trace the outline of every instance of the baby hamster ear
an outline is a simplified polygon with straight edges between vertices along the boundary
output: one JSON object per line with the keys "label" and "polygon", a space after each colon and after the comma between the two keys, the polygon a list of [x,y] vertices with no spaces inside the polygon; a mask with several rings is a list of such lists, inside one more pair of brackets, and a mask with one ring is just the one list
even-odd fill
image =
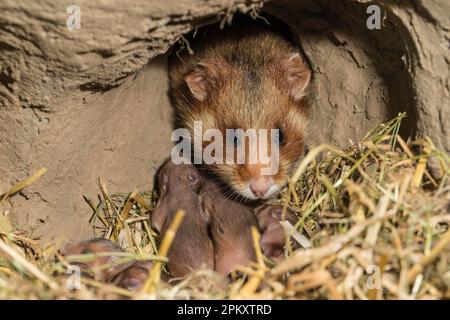
{"label": "baby hamster ear", "polygon": [[169,180],[168,174],[165,170],[161,170],[159,173],[157,181],[158,190],[160,195],[161,196],[165,194],[167,190],[168,178]]}
{"label": "baby hamster ear", "polygon": [[311,73],[307,66],[303,62],[299,54],[297,53],[293,53],[288,56],[284,62],[286,72],[285,79],[289,93],[295,101],[299,101],[306,94],[305,91],[310,81]]}
{"label": "baby hamster ear", "polygon": [[226,62],[220,59],[210,59],[205,61],[200,62],[195,66],[194,70],[185,77],[185,80],[188,87],[194,98],[200,101],[204,101],[207,97],[211,90],[216,87],[219,82],[219,78],[224,76],[228,69]]}

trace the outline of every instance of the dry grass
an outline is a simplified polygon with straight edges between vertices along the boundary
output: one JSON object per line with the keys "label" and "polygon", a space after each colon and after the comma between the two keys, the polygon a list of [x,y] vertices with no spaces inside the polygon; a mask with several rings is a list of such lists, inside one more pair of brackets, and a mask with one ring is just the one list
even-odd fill
{"label": "dry grass", "polygon": [[[99,180],[102,200],[98,206],[88,200],[94,211],[92,223],[99,235],[120,243],[128,252],[121,257],[125,261],[131,259],[153,259],[159,261],[151,272],[143,290],[137,293],[131,293],[119,288],[82,278],[80,290],[69,290],[64,273],[68,264],[64,259],[57,261],[56,247],[42,248],[26,235],[13,232],[6,213],[0,214],[0,298],[39,299],[98,299],[125,296],[132,298],[191,299],[261,298],[272,299],[437,299],[450,298],[450,156],[436,148],[431,141],[426,139],[406,143],[397,135],[404,114],[373,130],[359,143],[344,151],[328,146],[320,146],[312,150],[301,163],[279,200],[281,204],[298,214],[299,219],[294,228],[285,223],[286,238],[293,242],[306,234],[313,248],[292,251],[289,244],[286,248],[286,260],[276,266],[264,258],[257,245],[257,262],[241,270],[244,276],[227,283],[211,271],[199,270],[177,284],[169,284],[158,281],[171,237],[162,240],[158,254],[159,238],[147,223],[155,200],[151,194],[134,191],[129,194],[110,195],[103,182]],[[0,197],[2,202],[38,178],[40,172],[18,185]],[[253,229],[253,240],[258,244],[259,234]],[[171,231],[176,232],[178,222],[176,220]],[[433,163],[433,176],[428,170]]]}

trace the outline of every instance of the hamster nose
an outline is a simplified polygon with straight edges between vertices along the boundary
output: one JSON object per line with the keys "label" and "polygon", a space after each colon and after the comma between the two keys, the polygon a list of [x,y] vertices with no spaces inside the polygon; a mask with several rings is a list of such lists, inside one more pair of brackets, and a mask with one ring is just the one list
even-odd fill
{"label": "hamster nose", "polygon": [[272,178],[264,176],[261,176],[260,178],[254,179],[251,180],[249,186],[252,193],[257,197],[263,197],[269,190],[274,184]]}

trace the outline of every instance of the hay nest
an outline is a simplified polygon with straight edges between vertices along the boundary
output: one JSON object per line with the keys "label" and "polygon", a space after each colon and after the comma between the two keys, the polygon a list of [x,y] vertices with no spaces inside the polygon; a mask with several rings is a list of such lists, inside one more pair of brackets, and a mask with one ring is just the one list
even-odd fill
{"label": "hay nest", "polygon": [[[298,222],[293,226],[286,223],[286,260],[275,265],[264,257],[257,245],[257,262],[240,270],[242,275],[226,283],[212,271],[198,270],[177,284],[165,283],[159,281],[170,239],[159,239],[148,223],[156,197],[150,192],[140,193],[136,190],[130,193],[110,195],[104,183],[99,179],[101,195],[98,205],[86,198],[94,212],[91,222],[97,235],[120,243],[127,250],[120,259],[152,259],[157,261],[142,291],[134,293],[87,278],[82,278],[79,289],[72,290],[66,272],[69,262],[58,256],[56,246],[41,248],[35,240],[13,229],[8,220],[8,212],[0,213],[0,299],[97,299],[122,297],[152,299],[225,299],[229,298],[304,299],[450,299],[450,156],[435,147],[431,140],[404,141],[398,134],[404,114],[372,130],[358,143],[344,151],[325,145],[314,147],[302,161],[278,201],[298,215]],[[46,170],[40,170],[35,175],[13,187],[0,198],[2,202],[36,180]],[[306,235],[312,247],[292,251],[291,242],[304,239]],[[258,242],[259,233],[253,232],[254,242]]]}

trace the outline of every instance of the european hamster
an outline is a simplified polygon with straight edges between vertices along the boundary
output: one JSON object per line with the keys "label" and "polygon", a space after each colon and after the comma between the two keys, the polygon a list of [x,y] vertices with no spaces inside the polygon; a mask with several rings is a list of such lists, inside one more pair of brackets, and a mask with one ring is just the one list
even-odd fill
{"label": "european hamster", "polygon": [[[228,163],[206,165],[206,169],[218,176],[224,184],[237,194],[247,199],[267,199],[279,193],[304,151],[305,126],[307,121],[308,108],[305,99],[311,73],[299,54],[299,49],[281,35],[264,26],[258,26],[254,21],[237,27],[232,26],[222,30],[208,29],[206,34],[198,35],[188,40],[194,52],[191,56],[186,51],[173,53],[170,63],[170,90],[169,94],[175,109],[175,120],[177,128],[185,128],[194,136],[194,121],[201,121],[203,132],[209,129],[218,129],[225,138],[227,129],[268,129],[279,129],[278,133],[274,141],[267,137],[269,153],[274,143],[279,147],[279,157],[275,160],[278,170],[273,174],[263,174],[261,170],[268,166],[264,160],[260,148],[245,148],[245,162],[240,164]],[[243,142],[234,137],[228,143],[238,146]],[[247,161],[253,153],[256,157],[256,162]],[[203,143],[203,150],[208,143]],[[223,152],[226,152],[224,143]]]}

